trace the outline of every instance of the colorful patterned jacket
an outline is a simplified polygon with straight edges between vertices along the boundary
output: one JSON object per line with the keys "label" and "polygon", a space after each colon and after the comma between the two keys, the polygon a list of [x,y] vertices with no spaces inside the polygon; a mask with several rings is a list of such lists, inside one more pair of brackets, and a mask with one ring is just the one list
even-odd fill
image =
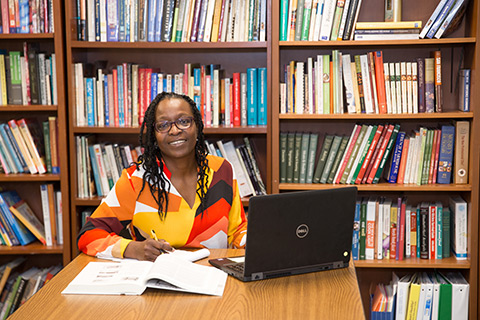
{"label": "colorful patterned jacket", "polygon": [[[197,194],[192,209],[180,195],[172,184],[170,188],[167,217],[162,222],[158,213],[158,206],[154,200],[147,185],[138,198],[145,169],[136,170],[135,166],[123,170],[122,175],[107,196],[93,213],[81,230],[78,239],[78,248],[85,253],[93,256],[122,258],[125,250],[130,241],[135,240],[141,241],[152,236],[151,231],[153,229],[158,238],[166,240],[175,248],[186,247],[226,248],[230,247],[241,248],[245,246],[247,222],[239,194],[237,184],[231,164],[223,158],[207,155],[209,168],[208,173],[207,198],[206,211],[202,214],[199,198]],[[164,174],[167,179],[171,178],[171,173],[166,168]]]}

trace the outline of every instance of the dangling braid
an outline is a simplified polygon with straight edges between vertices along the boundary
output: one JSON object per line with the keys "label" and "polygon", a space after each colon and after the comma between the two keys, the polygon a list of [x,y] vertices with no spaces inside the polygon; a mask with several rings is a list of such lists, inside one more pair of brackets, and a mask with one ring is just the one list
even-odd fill
{"label": "dangling braid", "polygon": [[162,92],[156,96],[147,109],[145,113],[144,120],[141,126],[139,139],[140,146],[144,148],[144,153],[140,156],[135,164],[138,171],[140,165],[144,167],[145,172],[142,183],[142,187],[139,194],[138,198],[145,188],[146,183],[148,183],[150,191],[155,201],[158,205],[158,212],[161,220],[165,220],[168,209],[168,193],[170,190],[170,182],[163,176],[164,166],[162,159],[162,154],[158,146],[154,131],[155,115],[158,104],[165,99],[183,99],[190,105],[197,130],[197,139],[195,147],[195,158],[198,168],[198,186],[196,191],[201,201],[202,216],[205,211],[207,202],[206,187],[208,183],[208,177],[207,172],[208,168],[207,153],[203,131],[203,124],[201,115],[195,103],[192,99],[185,95],[168,92]]}

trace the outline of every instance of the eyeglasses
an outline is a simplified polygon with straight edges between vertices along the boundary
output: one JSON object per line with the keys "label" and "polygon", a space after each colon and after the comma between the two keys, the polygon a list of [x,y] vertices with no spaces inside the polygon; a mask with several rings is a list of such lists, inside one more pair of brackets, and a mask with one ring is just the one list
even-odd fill
{"label": "eyeglasses", "polygon": [[191,127],[191,126],[193,122],[193,117],[183,117],[173,121],[163,121],[155,122],[154,127],[155,131],[159,133],[164,133],[170,131],[171,128],[173,124],[180,130],[185,130]]}

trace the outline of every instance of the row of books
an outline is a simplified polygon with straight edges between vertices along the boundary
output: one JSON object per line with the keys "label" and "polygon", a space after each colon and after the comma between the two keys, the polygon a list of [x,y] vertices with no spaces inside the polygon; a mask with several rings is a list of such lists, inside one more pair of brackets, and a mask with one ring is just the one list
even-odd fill
{"label": "row of books", "polygon": [[420,38],[439,38],[450,33],[452,31],[459,25],[465,13],[468,0],[440,0],[437,6],[430,17],[425,24],[425,25],[420,34]]}
{"label": "row of books", "polygon": [[77,164],[77,189],[79,198],[87,198],[96,195],[105,197],[120,177],[124,168],[128,168],[132,163],[137,161],[138,156],[142,154],[142,150],[139,146],[135,147],[128,145],[121,145],[114,143],[95,143],[91,135],[76,136]]}
{"label": "row of books", "polygon": [[222,125],[230,126],[267,125],[267,68],[248,68],[246,72],[236,72],[232,74],[233,78],[224,77],[224,70],[220,69],[220,65],[213,65],[185,64],[184,73],[172,74],[163,73],[154,68],[148,68],[135,64],[125,63],[115,66],[110,72],[104,68],[99,68],[93,71],[92,66],[75,63],[75,69],[77,124],[81,126],[107,126],[124,127],[137,126],[143,122],[144,114],[150,103],[162,91],[181,93],[188,95],[194,100],[202,115],[206,127]]}
{"label": "row of books", "polygon": [[60,170],[59,163],[57,128],[57,118],[52,116],[40,124],[36,120],[22,118],[17,120],[13,119],[5,123],[0,123],[0,171],[6,174],[15,173],[22,173],[41,174],[46,173],[59,174]]}
{"label": "row of books", "polygon": [[[310,56],[306,62],[300,61],[292,61],[285,66],[284,83],[280,83],[280,113],[315,114],[367,113],[394,114],[409,113],[442,112],[443,108],[441,73],[441,51],[432,51],[432,58],[417,58],[416,61],[384,62],[382,50],[353,56],[353,60],[350,54],[343,54],[337,50],[333,50],[332,55],[319,55],[315,58]],[[464,81],[463,91],[469,90],[469,82]],[[469,101],[467,106],[463,106],[460,110],[469,110]]]}
{"label": "row of books", "polygon": [[3,0],[1,2],[0,33],[4,34],[15,33],[54,33],[54,27],[53,0],[38,1],[24,0],[13,1]]}
{"label": "row of books", "polygon": [[322,40],[326,41],[345,40],[351,40],[360,9],[362,0],[348,0],[344,1],[330,0],[282,0],[280,6],[280,41],[317,41]]}
{"label": "row of books", "polygon": [[43,223],[33,211],[26,201],[21,198],[16,191],[5,191],[0,193],[0,243],[7,246],[26,245],[37,240],[43,244],[50,246],[54,244],[63,244],[63,232],[62,217],[63,213],[61,197],[61,192],[54,189],[53,184],[43,184],[40,188],[43,216]]}
{"label": "row of books", "polygon": [[81,0],[76,2],[77,28],[77,39],[88,41],[115,41],[134,42],[138,41],[159,42],[193,42],[266,41],[266,22],[267,0],[250,0],[246,1],[236,0],[130,0],[123,1],[109,0]]}
{"label": "row of books", "polygon": [[22,272],[20,271],[25,264],[26,258],[24,257],[20,257],[0,266],[0,271],[1,275],[0,282],[0,319],[5,319],[14,312],[56,275],[62,268],[59,264],[48,268],[44,268],[32,267]]}
{"label": "row of books", "polygon": [[354,40],[403,40],[418,39],[421,31],[422,21],[391,21],[387,22],[357,22],[354,33]]}
{"label": "row of books", "polygon": [[56,72],[56,62],[55,54],[48,55],[39,51],[37,45],[24,43],[24,48],[23,52],[17,51],[9,51],[8,53],[4,50],[0,50],[0,105],[5,105],[9,104],[14,105],[53,105],[57,105]]}
{"label": "row of books", "polygon": [[440,201],[432,202],[424,201],[415,205],[408,203],[407,197],[399,197],[395,199],[383,197],[379,198],[371,196],[357,200],[354,222],[354,228],[352,246],[352,256],[354,260],[380,260],[384,259],[401,260],[412,258],[430,259],[432,260],[450,257],[451,250],[457,259],[467,259],[467,204],[460,196],[453,196],[449,198],[449,203],[446,207]]}
{"label": "row of books", "polygon": [[468,283],[460,272],[436,272],[417,272],[413,274],[407,274],[400,279],[394,272],[392,277],[392,281],[387,285],[380,283],[371,287],[371,301],[370,316],[372,320],[387,319],[405,320],[426,319],[449,319],[468,320],[469,291],[470,287]]}
{"label": "row of books", "polygon": [[260,172],[251,143],[248,137],[243,137],[243,144],[237,144],[232,141],[218,140],[214,143],[207,140],[207,147],[210,153],[225,158],[232,164],[239,189],[240,196],[243,198],[253,195],[262,195],[266,194],[266,188],[261,176]]}

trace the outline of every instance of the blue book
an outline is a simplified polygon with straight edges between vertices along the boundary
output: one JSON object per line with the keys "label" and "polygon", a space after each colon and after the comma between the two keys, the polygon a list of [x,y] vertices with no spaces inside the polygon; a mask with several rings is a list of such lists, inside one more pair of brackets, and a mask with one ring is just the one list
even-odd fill
{"label": "blue book", "polygon": [[427,33],[432,26],[433,24],[436,20],[442,9],[445,5],[448,0],[440,0],[436,8],[430,17],[425,24],[419,36],[419,38],[424,38],[427,34]]}
{"label": "blue book", "polygon": [[0,200],[3,204],[0,204],[0,228],[5,235],[7,236],[13,246],[21,244],[14,231],[12,228],[10,223],[6,215],[2,212],[4,212],[4,206],[6,206],[8,210],[8,212],[11,216],[11,213],[8,207],[4,201],[5,200]]}
{"label": "blue book", "polygon": [[257,75],[257,68],[248,68],[247,71],[247,125],[257,125],[258,121],[258,107],[257,103],[258,99],[258,95],[257,90],[258,92]]}
{"label": "blue book", "polygon": [[360,221],[360,209],[361,203],[358,199],[356,203],[353,228],[352,249],[352,256],[353,260],[359,260],[359,241]]}
{"label": "blue book", "polygon": [[201,78],[201,69],[199,68],[194,68],[193,70],[194,82],[193,87],[194,85],[194,101],[196,104],[198,109],[200,110],[201,106],[200,107],[201,99],[201,86],[200,82]]}
{"label": "blue book", "polygon": [[161,0],[157,0],[156,14],[155,18],[154,31],[154,41],[156,42],[160,42],[161,40],[162,25],[163,13],[163,2],[165,2]]}
{"label": "blue book", "polygon": [[118,23],[119,27],[118,36],[118,41],[124,41],[126,40],[125,25],[125,0],[118,0]]}
{"label": "blue book", "polygon": [[90,157],[92,169],[94,177],[95,187],[97,191],[97,195],[100,196],[105,196],[102,192],[101,182],[99,174],[99,170],[97,164],[95,153],[93,146],[94,145],[89,145],[88,148],[88,152]]}
{"label": "blue book", "polygon": [[402,153],[405,136],[405,132],[399,132],[397,136],[396,142],[392,159],[392,163],[391,165],[390,172],[388,180],[389,183],[396,183],[397,181],[398,174],[401,157]]}
{"label": "blue book", "polygon": [[94,86],[95,78],[91,78],[87,77],[85,80],[86,103],[87,119],[87,125],[90,126],[94,126],[95,124],[95,120],[94,111],[95,107],[94,102]]}
{"label": "blue book", "polygon": [[[107,41],[111,42],[115,42],[118,41],[118,9],[117,2],[115,1],[107,1],[107,15],[106,13],[107,19]],[[114,19],[109,19],[112,17]]]}
{"label": "blue book", "polygon": [[20,28],[19,33],[30,33],[29,26],[29,0],[19,0],[19,10],[20,24]]}
{"label": "blue book", "polygon": [[13,159],[12,161],[8,160],[8,152],[0,142],[0,155],[2,159],[2,167],[6,174],[13,173],[17,173],[16,167],[11,167],[14,166]]}
{"label": "blue book", "polygon": [[157,95],[157,90],[158,74],[156,73],[152,73],[151,78],[151,100],[149,101],[153,101],[153,100]]}
{"label": "blue book", "polygon": [[24,172],[24,169],[10,141],[6,133],[3,129],[0,129],[1,139],[0,137],[1,142],[2,143],[0,143],[4,153],[8,153],[7,158],[9,155],[11,159],[13,163],[12,163],[15,167],[17,172],[21,172],[20,173]]}
{"label": "blue book", "polygon": [[156,25],[155,21],[157,14],[156,16],[157,2],[164,2],[160,0],[148,0],[148,10],[147,31],[147,41],[149,42],[153,42],[155,37],[155,25]]}
{"label": "blue book", "polygon": [[104,108],[105,122],[105,126],[109,126],[110,124],[109,104],[109,94],[111,94],[113,93],[109,93],[108,86],[108,81],[107,77],[104,77]]}
{"label": "blue book", "polygon": [[431,27],[426,35],[427,38],[433,38],[435,34],[443,22],[447,14],[450,10],[455,1],[456,0],[448,0],[441,10]]}
{"label": "blue book", "polygon": [[[130,42],[130,8],[126,6],[125,9],[125,42]],[[133,5],[132,3],[129,5]]]}
{"label": "blue book", "polygon": [[36,240],[36,237],[15,217],[10,210],[9,207],[22,200],[15,191],[9,191],[0,193],[0,208],[2,213],[13,230],[21,245],[26,245]]}
{"label": "blue book", "polygon": [[12,146],[18,159],[20,162],[24,172],[28,173],[29,171],[28,166],[23,156],[10,128],[7,124],[3,123],[4,124],[0,124],[0,130],[4,132],[5,132],[9,142]]}
{"label": "blue book", "polygon": [[259,85],[258,94],[258,100],[257,104],[258,108],[258,118],[257,125],[267,125],[267,68],[258,68],[258,87]]}
{"label": "blue book", "polygon": [[94,13],[95,25],[94,23],[95,29],[95,41],[100,41],[100,0],[95,0],[94,2],[95,9]]}
{"label": "blue book", "polygon": [[124,70],[122,65],[118,65],[117,68],[117,72],[118,92],[118,96],[119,122],[119,126],[124,128],[125,124],[125,117],[124,119],[125,114],[124,95],[124,91],[123,74]]}
{"label": "blue book", "polygon": [[455,127],[451,125],[444,125],[441,129],[440,149],[439,152],[438,166],[437,183],[442,184],[450,184],[451,180],[453,167],[452,165],[453,161],[453,157],[455,138]]}
{"label": "blue book", "polygon": [[460,70],[459,71],[459,107],[460,111],[462,111],[466,112],[470,111],[470,92],[471,74],[471,70],[469,69],[462,69]]}

